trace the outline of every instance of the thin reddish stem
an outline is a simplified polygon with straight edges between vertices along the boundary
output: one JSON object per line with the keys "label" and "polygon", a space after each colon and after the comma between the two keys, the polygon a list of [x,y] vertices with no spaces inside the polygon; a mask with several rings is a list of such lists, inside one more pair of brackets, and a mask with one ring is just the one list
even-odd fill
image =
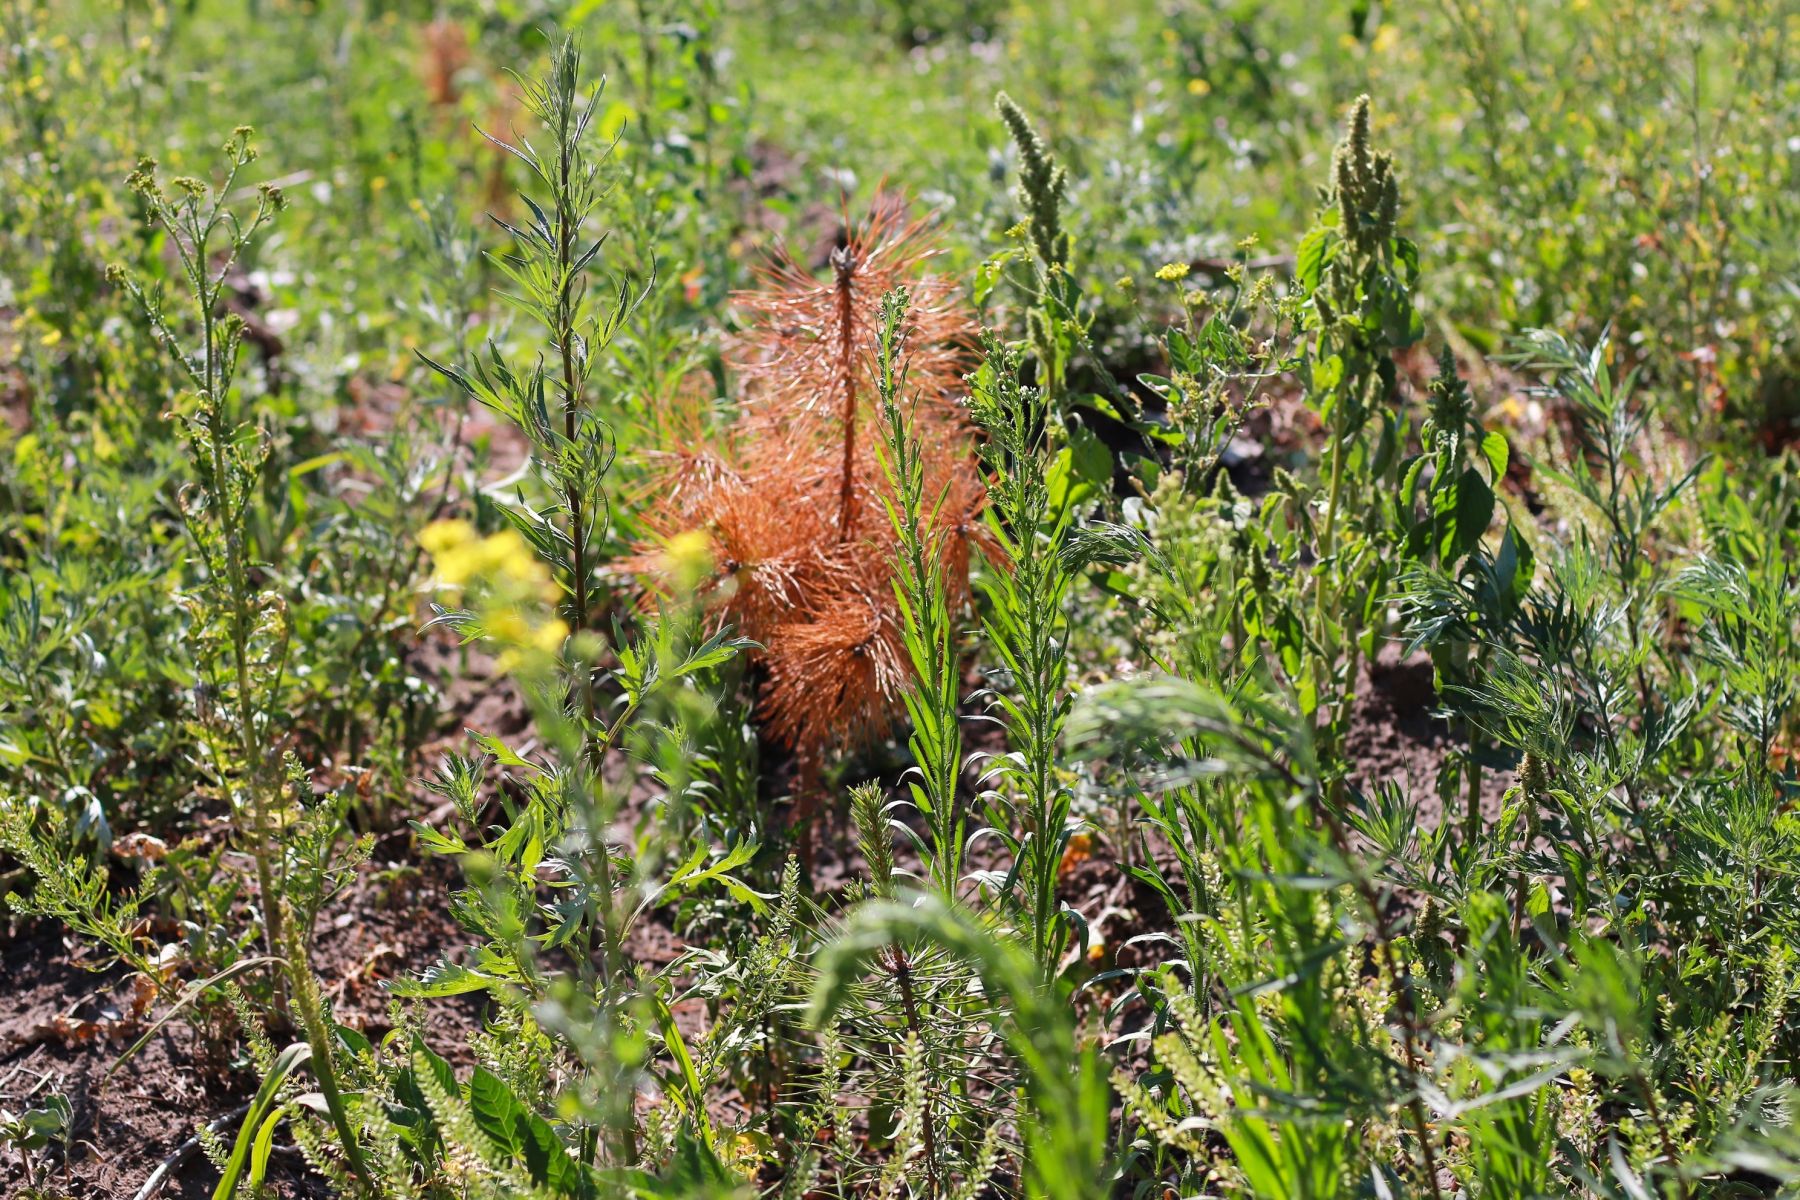
{"label": "thin reddish stem", "polygon": [[848,540],[854,527],[854,463],[857,408],[856,369],[854,338],[853,276],[857,266],[856,254],[850,247],[833,252],[833,264],[836,273],[839,344],[840,387],[843,393],[842,409],[843,449],[839,523],[840,541]]}

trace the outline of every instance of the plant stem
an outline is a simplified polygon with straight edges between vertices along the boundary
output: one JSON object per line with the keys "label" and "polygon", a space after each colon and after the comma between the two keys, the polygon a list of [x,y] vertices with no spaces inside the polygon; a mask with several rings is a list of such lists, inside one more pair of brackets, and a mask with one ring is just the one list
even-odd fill
{"label": "plant stem", "polygon": [[[1314,630],[1320,653],[1313,660],[1314,699],[1321,713],[1326,712],[1325,682],[1335,656],[1324,653],[1328,648],[1335,650],[1336,640],[1327,636],[1326,613],[1332,568],[1331,560],[1335,552],[1335,525],[1341,498],[1343,481],[1344,435],[1340,424],[1333,431],[1331,443],[1331,466],[1324,522],[1319,535],[1317,569],[1319,573],[1314,592]],[[1334,757],[1337,749],[1337,715],[1327,717],[1324,732],[1326,753]]]}
{"label": "plant stem", "polygon": [[[268,752],[260,747],[250,673],[249,648],[252,598],[239,508],[234,508],[224,447],[233,433],[225,411],[228,386],[221,357],[216,314],[224,277],[222,273],[207,282],[208,246],[213,226],[195,227],[195,260],[199,270],[197,294],[204,344],[204,418],[207,429],[213,492],[207,499],[224,545],[234,673],[236,680],[236,722],[240,756],[251,808],[255,865],[267,953],[279,957],[285,944],[283,912],[271,863],[273,838],[267,802]],[[276,1007],[285,1008],[284,992],[277,982]]]}
{"label": "plant stem", "polygon": [[1480,803],[1482,770],[1477,755],[1473,722],[1465,719],[1465,731],[1469,741],[1469,752],[1465,763],[1466,781],[1466,801],[1464,835],[1465,843],[1472,844],[1479,835],[1481,827],[1481,812]]}
{"label": "plant stem", "polygon": [[[911,965],[903,949],[897,943],[892,950],[894,974],[901,996],[906,1026],[909,1032],[918,1038],[922,1053],[926,1043],[912,976]],[[942,1194],[933,1123],[933,1107],[930,1092],[926,1090],[921,1116],[922,1148],[926,1159],[927,1175],[927,1196],[935,1198]]]}
{"label": "plant stem", "polygon": [[841,416],[843,435],[843,450],[839,521],[839,541],[847,541],[852,534],[854,519],[854,461],[856,436],[857,394],[855,379],[853,281],[857,263],[852,250],[842,249],[832,255],[836,282],[839,343],[837,349],[843,398]]}
{"label": "plant stem", "polygon": [[1671,1169],[1675,1172],[1678,1194],[1684,1200],[1690,1195],[1686,1179],[1680,1172],[1679,1159],[1671,1133],[1657,1100],[1654,1085],[1640,1070],[1634,1076],[1646,1100],[1646,1112],[1657,1132],[1660,1145]]}
{"label": "plant stem", "polygon": [[306,1039],[312,1051],[311,1066],[329,1115],[352,1171],[365,1188],[373,1190],[373,1182],[365,1164],[337,1079],[333,1056],[333,1039],[326,1023],[322,1003],[304,946],[297,934],[287,946],[286,970],[292,975],[293,997]]}
{"label": "plant stem", "polygon": [[[562,375],[564,433],[570,453],[580,453],[576,446],[582,398],[579,368],[576,357],[576,308],[574,250],[576,218],[570,202],[575,173],[574,140],[569,126],[573,111],[572,100],[559,106],[559,150],[556,195],[558,284],[555,333]],[[565,493],[571,550],[571,629],[578,634],[588,629],[588,579],[586,514],[579,473],[566,475]],[[583,735],[589,764],[598,770],[600,750],[595,734],[595,700],[591,669],[579,665],[580,679],[576,686],[584,718]]]}

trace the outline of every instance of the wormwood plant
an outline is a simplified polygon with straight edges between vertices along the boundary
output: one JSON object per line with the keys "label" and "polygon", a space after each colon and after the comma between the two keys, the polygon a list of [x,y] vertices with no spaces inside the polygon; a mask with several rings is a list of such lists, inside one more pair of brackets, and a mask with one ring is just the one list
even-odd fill
{"label": "wormwood plant", "polygon": [[[466,603],[436,620],[496,649],[500,667],[519,681],[545,749],[530,758],[494,737],[478,736],[479,755],[452,755],[431,783],[476,837],[415,825],[428,851],[463,858],[471,880],[454,907],[459,924],[481,941],[471,965],[447,962],[396,989],[406,995],[436,998],[485,989],[501,1000],[509,1029],[552,1041],[559,1065],[568,1068],[575,1179],[591,1181],[591,1164],[633,1165],[640,1156],[634,1097],[646,1077],[644,1030],[657,1026],[655,993],[644,991],[625,951],[633,926],[652,906],[716,881],[760,911],[764,902],[730,875],[755,853],[749,844],[715,854],[706,846],[661,875],[675,829],[669,815],[623,846],[615,829],[624,792],[601,773],[609,757],[627,748],[668,786],[670,807],[684,794],[686,734],[706,704],[691,687],[750,643],[699,629],[691,594],[709,568],[704,545],[673,546],[663,567],[673,584],[665,611],[614,631],[615,668],[599,680],[600,638],[588,628],[599,596],[590,548],[601,540],[608,511],[605,485],[613,448],[607,420],[587,386],[635,300],[629,280],[619,280],[609,307],[593,301],[588,280],[604,242],[584,227],[599,203],[604,162],[588,149],[599,94],[582,92],[579,53],[572,38],[555,45],[545,76],[524,85],[525,103],[552,142],[506,144],[547,194],[526,226],[506,225],[514,247],[496,262],[519,289],[511,299],[546,331],[552,359],[516,369],[496,344],[469,370],[432,364],[473,398],[514,421],[529,439],[541,494],[502,508],[507,527],[485,537],[465,521],[439,522],[422,535],[442,586]],[[515,1104],[542,1106],[548,1064],[529,1051],[515,1067],[533,1087]],[[491,769],[507,775],[503,824],[485,826],[481,817]]]}
{"label": "wormwood plant", "polygon": [[968,819],[957,793],[963,762],[963,740],[960,721],[960,649],[947,576],[951,548],[943,522],[949,489],[940,482],[937,494],[929,494],[927,469],[913,419],[917,399],[905,409],[905,359],[901,337],[910,296],[902,287],[883,297],[878,362],[882,425],[882,464],[889,488],[882,498],[896,540],[894,591],[899,604],[906,649],[914,678],[903,692],[911,727],[908,743],[918,773],[909,785],[914,804],[927,820],[931,842],[928,858],[932,888],[953,903],[960,889]]}
{"label": "wormwood plant", "polygon": [[224,146],[225,172],[215,188],[188,176],[163,187],[152,160],[142,160],[128,182],[167,234],[189,287],[192,342],[165,310],[160,289],[147,289],[123,268],[109,268],[109,278],[135,297],[190,388],[186,403],[172,410],[187,440],[194,483],[180,498],[185,528],[202,571],[187,599],[198,671],[196,717],[215,783],[247,819],[248,844],[255,866],[265,946],[276,957],[287,949],[282,902],[288,867],[281,834],[289,820],[288,771],[282,755],[280,700],[290,634],[284,599],[262,588],[247,529],[247,517],[267,453],[267,442],[232,389],[245,335],[242,318],[224,315],[222,296],[237,260],[286,204],[279,188],[260,184],[254,209],[244,218],[232,206],[231,196],[240,172],[257,158],[249,129],[241,126]]}
{"label": "wormwood plant", "polygon": [[1021,354],[989,335],[982,369],[971,377],[971,416],[987,437],[981,452],[989,470],[988,492],[995,516],[994,532],[1008,568],[983,577],[990,605],[983,618],[986,637],[1005,673],[994,700],[1004,717],[1013,754],[995,761],[989,775],[998,785],[991,824],[1015,863],[1003,885],[1029,926],[1029,946],[1043,986],[1051,987],[1077,915],[1060,904],[1056,889],[1060,864],[1070,836],[1070,790],[1058,769],[1059,744],[1071,701],[1067,681],[1067,618],[1063,606],[1073,571],[1064,557],[1074,514],[1066,507],[1053,507],[1047,476],[1048,401],[1042,391],[1019,381]]}
{"label": "wormwood plant", "polygon": [[[512,251],[491,259],[516,288],[506,298],[546,330],[552,359],[547,368],[541,356],[526,368],[509,365],[496,344],[468,370],[424,360],[474,399],[512,421],[532,443],[534,468],[549,500],[540,507],[504,506],[500,510],[555,573],[572,633],[587,634],[596,597],[592,545],[609,512],[603,481],[614,455],[612,433],[588,392],[591,376],[636,303],[630,279],[620,276],[607,304],[597,299],[591,285],[605,239],[586,228],[606,193],[605,154],[595,154],[590,145],[601,92],[581,92],[581,57],[572,37],[558,42],[545,76],[521,81],[522,105],[551,142],[543,151],[525,137],[509,143],[487,135],[525,167],[543,192],[543,203],[527,200],[533,219],[519,226],[496,220],[514,238]],[[571,694],[585,725],[585,754],[595,764],[604,749],[591,670],[572,671]],[[591,654],[592,643],[584,638],[581,649]]]}

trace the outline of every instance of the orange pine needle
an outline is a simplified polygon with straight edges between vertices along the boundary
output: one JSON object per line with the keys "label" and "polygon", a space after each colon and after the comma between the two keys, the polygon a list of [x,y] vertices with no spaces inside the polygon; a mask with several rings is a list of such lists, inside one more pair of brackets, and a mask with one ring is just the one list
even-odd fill
{"label": "orange pine needle", "polygon": [[908,219],[902,199],[886,193],[833,255],[828,277],[817,277],[784,255],[762,272],[760,288],[735,298],[747,326],[727,347],[741,387],[742,415],[727,438],[705,438],[694,412],[672,414],[684,449],[667,452],[645,495],[657,500],[645,522],[654,539],[624,566],[656,587],[661,542],[693,530],[706,533],[715,571],[700,596],[721,622],[764,644],[758,712],[769,736],[794,750],[809,778],[833,755],[853,751],[884,736],[904,709],[902,694],[910,672],[892,580],[895,539],[883,512],[887,485],[874,444],[877,367],[875,338],[882,295],[899,285],[909,289],[907,382],[933,503],[941,496],[934,529],[952,605],[967,604],[970,555],[977,546],[995,552],[983,518],[986,499],[972,451],[972,434],[958,407],[975,327],[950,280],[924,271],[938,251],[925,224]]}

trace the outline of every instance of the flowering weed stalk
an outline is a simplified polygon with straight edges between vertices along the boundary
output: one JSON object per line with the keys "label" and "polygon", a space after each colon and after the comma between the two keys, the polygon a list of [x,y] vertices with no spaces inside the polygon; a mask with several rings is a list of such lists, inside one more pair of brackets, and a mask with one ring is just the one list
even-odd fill
{"label": "flowering weed stalk", "polygon": [[179,498],[184,525],[203,573],[188,594],[199,677],[196,687],[198,718],[217,781],[248,819],[249,843],[256,870],[265,944],[271,956],[284,952],[282,903],[284,860],[279,841],[285,786],[279,699],[290,646],[284,599],[261,588],[248,519],[268,450],[263,431],[245,417],[233,390],[245,327],[240,317],[223,315],[222,299],[232,268],[286,203],[280,189],[262,184],[248,217],[239,216],[230,199],[240,172],[257,158],[248,127],[239,127],[223,147],[226,169],[216,187],[187,176],[162,185],[153,160],[143,159],[128,180],[156,223],[166,230],[189,287],[192,332],[184,334],[181,319],[166,312],[160,289],[148,289],[121,266],[112,267],[108,276],[135,298],[189,385],[188,400],[171,409],[186,439],[196,480]]}
{"label": "flowering weed stalk", "polygon": [[[288,791],[304,777],[297,760],[283,751],[281,694],[290,645],[286,603],[280,595],[260,588],[250,519],[268,449],[265,432],[244,417],[233,388],[245,330],[242,318],[221,315],[227,278],[259,233],[286,204],[279,189],[263,184],[247,220],[230,206],[238,174],[256,159],[249,127],[239,127],[224,147],[226,170],[215,188],[187,176],[162,186],[152,161],[143,160],[128,181],[172,242],[189,285],[198,344],[188,345],[163,306],[161,292],[147,289],[121,267],[108,273],[135,298],[189,383],[191,403],[174,410],[188,443],[196,483],[180,498],[184,525],[204,572],[186,604],[195,622],[201,703],[199,721],[218,781],[247,816],[268,956],[280,965],[277,1005],[296,1020],[310,1049],[311,1066],[350,1170],[364,1187],[373,1185],[334,1065],[335,1037],[308,961],[310,921],[330,869],[330,836],[296,810]],[[306,909],[298,919],[290,905]]]}
{"label": "flowering weed stalk", "polygon": [[1406,430],[1393,355],[1421,338],[1424,322],[1411,301],[1418,274],[1418,250],[1397,232],[1401,195],[1393,157],[1372,147],[1370,103],[1365,95],[1354,104],[1344,138],[1335,152],[1325,211],[1296,251],[1296,280],[1305,294],[1303,326],[1313,337],[1301,374],[1327,434],[1319,468],[1326,476],[1321,510],[1304,514],[1312,557],[1309,669],[1297,680],[1303,712],[1318,712],[1323,736],[1321,755],[1328,764],[1339,752],[1352,708],[1361,658],[1372,655],[1393,573],[1379,543],[1382,487],[1393,488]]}

